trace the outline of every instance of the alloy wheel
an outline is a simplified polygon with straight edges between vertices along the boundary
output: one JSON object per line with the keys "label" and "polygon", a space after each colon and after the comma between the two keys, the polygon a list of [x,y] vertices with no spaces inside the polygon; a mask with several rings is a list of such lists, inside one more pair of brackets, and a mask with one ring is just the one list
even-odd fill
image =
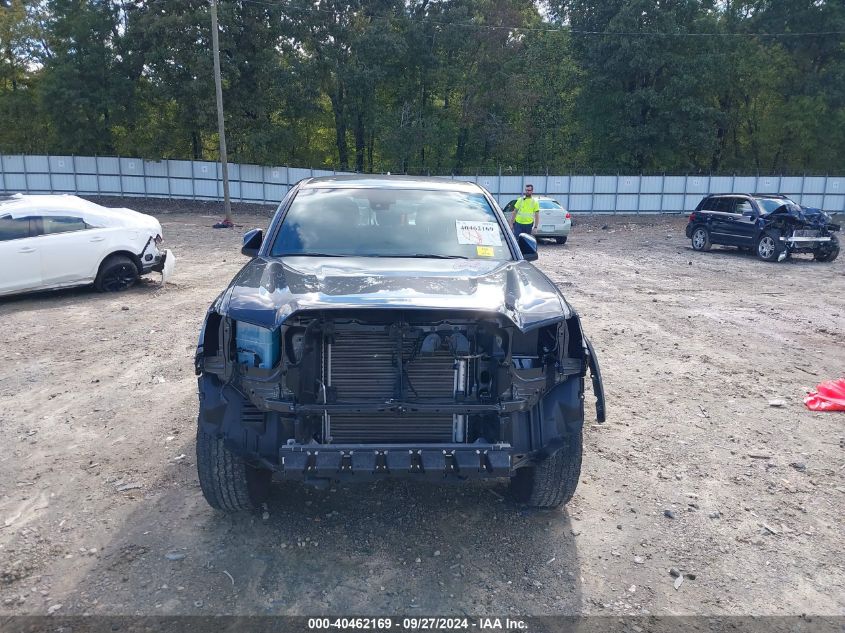
{"label": "alloy wheel", "polygon": [[761,258],[766,259],[771,258],[774,253],[775,249],[775,243],[773,238],[769,236],[765,236],[760,239],[758,246],[758,253]]}
{"label": "alloy wheel", "polygon": [[122,264],[109,270],[104,277],[102,286],[105,291],[113,292],[123,290],[131,286],[134,282],[136,278],[136,270],[131,264]]}

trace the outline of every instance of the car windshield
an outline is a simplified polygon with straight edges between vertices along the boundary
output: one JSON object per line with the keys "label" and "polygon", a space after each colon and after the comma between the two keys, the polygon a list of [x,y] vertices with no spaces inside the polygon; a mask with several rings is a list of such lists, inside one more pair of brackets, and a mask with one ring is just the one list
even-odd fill
{"label": "car windshield", "polygon": [[495,213],[482,193],[409,189],[339,188],[307,188],[298,192],[285,216],[270,252],[272,256],[335,256],[402,257],[511,260],[512,256]]}
{"label": "car windshield", "polygon": [[764,213],[767,214],[772,212],[784,204],[793,203],[793,201],[787,198],[755,198],[756,202],[762,207]]}

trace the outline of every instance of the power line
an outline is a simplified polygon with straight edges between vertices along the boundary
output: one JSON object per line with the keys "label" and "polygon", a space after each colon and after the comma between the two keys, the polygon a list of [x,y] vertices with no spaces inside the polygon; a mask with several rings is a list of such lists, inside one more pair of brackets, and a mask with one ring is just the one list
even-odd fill
{"label": "power line", "polygon": [[[462,22],[447,22],[426,17],[421,19],[405,16],[409,21],[447,27],[455,27],[480,30],[501,30],[511,32],[564,33],[573,35],[594,36],[649,37],[768,37],[774,38],[783,37],[814,37],[834,35],[845,36],[845,31],[785,32],[680,32],[632,31],[594,31],[574,29],[567,27],[535,27],[500,25],[492,25]],[[284,2],[269,0],[226,0],[226,2],[242,2],[276,8],[290,8],[306,12],[317,11],[334,15],[338,13],[334,11],[313,6],[307,8],[294,6],[291,2]],[[369,19],[390,21],[393,17],[373,15]]]}

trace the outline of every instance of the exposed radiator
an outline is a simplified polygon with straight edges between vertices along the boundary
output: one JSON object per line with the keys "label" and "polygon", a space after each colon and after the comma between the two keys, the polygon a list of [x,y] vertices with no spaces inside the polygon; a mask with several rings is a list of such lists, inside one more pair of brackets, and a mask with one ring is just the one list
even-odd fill
{"label": "exposed radiator", "polygon": [[[384,402],[397,396],[400,366],[403,361],[407,362],[406,375],[401,394],[404,399],[450,401],[454,394],[454,360],[448,352],[442,351],[435,354],[413,358],[416,339],[402,340],[400,359],[399,344],[385,331],[343,331],[336,333],[333,344],[326,354],[326,370],[329,375],[329,384],[334,391],[338,402]],[[327,422],[332,443],[434,443],[451,442],[453,437],[453,416],[449,414],[344,414],[332,414]]]}

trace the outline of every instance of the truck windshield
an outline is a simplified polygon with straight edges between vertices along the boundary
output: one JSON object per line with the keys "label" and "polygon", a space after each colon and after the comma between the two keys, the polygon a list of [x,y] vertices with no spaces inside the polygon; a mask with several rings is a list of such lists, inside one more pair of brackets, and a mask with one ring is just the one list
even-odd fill
{"label": "truck windshield", "polygon": [[449,191],[401,189],[349,188],[316,188],[300,190],[286,214],[270,252],[272,256],[333,256],[447,258],[466,259],[511,260],[511,254],[498,219],[483,194]]}

